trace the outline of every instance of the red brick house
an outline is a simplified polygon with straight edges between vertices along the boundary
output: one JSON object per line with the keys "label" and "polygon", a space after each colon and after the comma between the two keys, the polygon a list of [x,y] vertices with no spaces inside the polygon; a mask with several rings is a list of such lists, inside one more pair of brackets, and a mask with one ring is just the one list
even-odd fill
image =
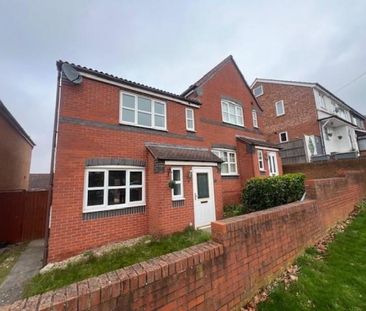
{"label": "red brick house", "polygon": [[29,176],[31,161],[32,150],[35,145],[33,141],[9,111],[4,104],[0,100],[0,191],[28,190]]}
{"label": "red brick house", "polygon": [[332,158],[338,159],[358,157],[366,148],[365,116],[351,107],[320,84],[316,83],[300,82],[264,79],[256,79],[251,86],[253,92],[264,111],[263,115],[264,125],[262,129],[270,142],[282,145],[281,156],[284,164],[298,163],[325,160]]}
{"label": "red brick house", "polygon": [[[107,243],[125,240],[149,234],[167,234],[184,229],[188,226],[203,227],[222,217],[224,204],[239,203],[241,191],[247,179],[254,176],[282,174],[282,167],[277,147],[265,141],[262,131],[262,110],[233,59],[230,55],[181,95],[177,95],[84,67],[59,61],[57,65],[59,76],[59,112],[56,124],[55,167],[53,182],[53,195],[48,243],[48,262],[54,262]],[[78,83],[73,83],[64,75],[74,71]]]}

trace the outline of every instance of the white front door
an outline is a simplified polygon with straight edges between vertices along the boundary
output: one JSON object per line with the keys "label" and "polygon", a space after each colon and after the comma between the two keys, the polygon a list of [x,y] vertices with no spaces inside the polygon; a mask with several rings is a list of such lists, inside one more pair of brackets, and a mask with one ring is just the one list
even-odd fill
{"label": "white front door", "polygon": [[195,228],[207,226],[211,224],[211,222],[216,220],[215,208],[213,177],[212,167],[192,167],[193,188],[194,214]]}
{"label": "white front door", "polygon": [[276,153],[274,152],[268,152],[268,161],[269,175],[272,176],[277,176],[279,174],[278,171],[277,160]]}

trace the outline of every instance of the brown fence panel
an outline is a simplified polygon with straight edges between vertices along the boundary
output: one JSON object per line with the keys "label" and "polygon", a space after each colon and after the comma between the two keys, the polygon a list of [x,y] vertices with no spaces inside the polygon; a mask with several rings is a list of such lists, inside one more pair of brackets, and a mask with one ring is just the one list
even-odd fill
{"label": "brown fence panel", "polygon": [[45,234],[45,228],[47,207],[48,191],[33,191],[31,192],[23,191],[21,192],[10,192],[0,193],[0,241],[13,243],[17,242],[43,238]]}

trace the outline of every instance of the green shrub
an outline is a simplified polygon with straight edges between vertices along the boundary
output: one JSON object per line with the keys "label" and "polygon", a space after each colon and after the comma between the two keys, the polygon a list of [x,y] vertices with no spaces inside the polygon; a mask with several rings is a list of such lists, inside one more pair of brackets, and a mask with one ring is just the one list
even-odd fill
{"label": "green shrub", "polygon": [[287,175],[262,178],[258,177],[250,179],[247,184],[242,193],[242,204],[250,211],[257,211],[289,203],[300,200],[305,191],[305,174],[285,174]]}
{"label": "green shrub", "polygon": [[241,204],[232,204],[224,206],[224,218],[233,217],[244,214],[245,213],[245,209],[243,205]]}

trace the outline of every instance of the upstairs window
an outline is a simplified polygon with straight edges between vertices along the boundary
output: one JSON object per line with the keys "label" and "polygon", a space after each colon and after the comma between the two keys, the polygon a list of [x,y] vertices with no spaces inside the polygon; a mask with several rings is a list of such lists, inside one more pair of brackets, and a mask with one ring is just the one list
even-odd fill
{"label": "upstairs window", "polygon": [[155,100],[141,96],[122,92],[121,93],[120,123],[125,124],[138,126],[162,130],[166,130],[166,103],[161,101]]}
{"label": "upstairs window", "polygon": [[184,199],[183,186],[183,172],[182,168],[172,168],[171,171],[171,180],[174,181],[174,186],[172,189],[172,200],[182,200]]}
{"label": "upstairs window", "polygon": [[287,142],[288,140],[288,133],[286,132],[283,132],[279,133],[279,135],[280,143]]}
{"label": "upstairs window", "polygon": [[259,86],[253,89],[253,93],[255,97],[258,97],[264,94],[263,87],[264,86],[260,85]]}
{"label": "upstairs window", "polygon": [[243,126],[244,126],[243,111],[243,110],[242,106],[233,102],[225,100],[224,99],[221,103],[222,109],[222,114],[223,122],[229,123],[234,125]]}
{"label": "upstairs window", "polygon": [[276,112],[276,115],[279,116],[285,115],[285,111],[284,102],[285,101],[281,100],[275,103]]}
{"label": "upstairs window", "polygon": [[238,175],[237,166],[237,162],[236,153],[234,150],[218,149],[213,149],[212,152],[223,160],[221,164],[221,175],[225,176],[234,175]]}
{"label": "upstairs window", "polygon": [[186,130],[189,131],[195,131],[194,113],[194,110],[190,108],[186,108],[185,112],[186,116]]}
{"label": "upstairs window", "polygon": [[257,152],[258,156],[258,160],[259,170],[261,171],[265,171],[264,161],[263,152],[262,150],[258,150]]}
{"label": "upstairs window", "polygon": [[135,206],[139,206],[145,204],[145,192],[144,169],[136,168],[121,168],[117,167],[109,168],[97,168],[87,168],[85,175],[84,206],[84,212],[90,212],[125,208]]}
{"label": "upstairs window", "polygon": [[254,128],[258,128],[258,122],[257,113],[255,109],[253,109],[252,112],[253,126]]}

